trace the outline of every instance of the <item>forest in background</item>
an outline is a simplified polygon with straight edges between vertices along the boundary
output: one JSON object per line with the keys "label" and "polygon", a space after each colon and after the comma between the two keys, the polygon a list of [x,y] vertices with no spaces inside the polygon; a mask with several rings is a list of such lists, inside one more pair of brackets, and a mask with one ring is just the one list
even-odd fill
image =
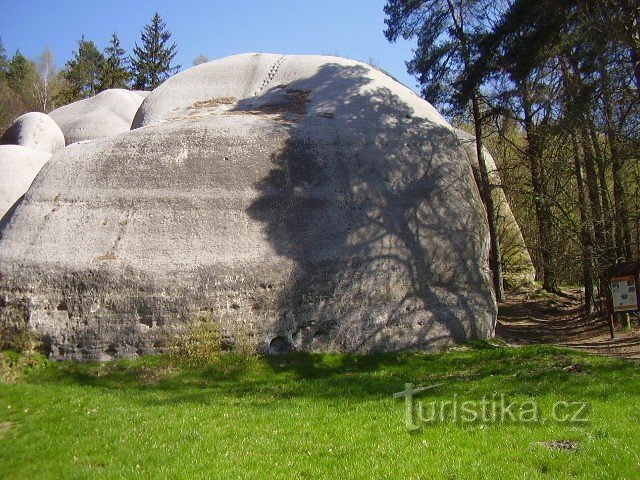
{"label": "forest in background", "polygon": [[[136,43],[131,56],[122,48],[117,33],[113,33],[108,46],[101,51],[94,42],[82,36],[78,43],[78,48],[62,69],[58,69],[52,51],[47,46],[35,60],[28,59],[19,50],[9,59],[0,38],[0,131],[4,131],[16,117],[24,113],[34,111],[47,113],[63,105],[95,95],[104,90],[112,88],[122,88],[138,90],[152,90],[180,69],[180,65],[172,65],[178,46],[170,41],[171,34],[157,11],[150,22],[141,31],[140,45]],[[207,60],[201,55],[193,63]]]}
{"label": "forest in background", "polygon": [[[607,264],[639,259],[640,245],[640,4],[634,0],[387,0],[385,36],[392,42],[400,38],[416,40],[417,46],[406,67],[420,82],[423,96],[457,123],[476,135],[478,152],[484,144],[496,159],[503,188],[520,225],[544,289],[556,293],[560,284],[583,285],[587,312],[592,309],[598,285],[598,268]],[[502,271],[509,268],[508,260],[499,253],[508,251],[508,246],[499,246],[496,212],[491,200],[488,174],[482,164],[475,175],[487,210],[492,242],[491,263],[498,298],[502,297]]]}
{"label": "forest in background", "polygon": [[[592,308],[599,266],[640,257],[640,6],[633,0],[387,0],[385,34],[390,42],[401,38],[416,41],[415,56],[407,61],[407,69],[420,82],[421,94],[454,123],[477,136],[479,152],[485,146],[496,160],[502,182],[498,187],[489,182],[492,173],[481,163],[475,175],[486,208],[492,243],[491,267],[498,299],[503,296],[503,273],[512,268],[508,245],[499,245],[497,210],[490,191],[503,188],[521,228],[543,287],[552,293],[565,284],[584,286],[587,311]],[[109,88],[153,89],[181,67],[172,64],[177,48],[158,13],[145,25],[131,55],[126,54],[115,32],[108,46],[101,51],[92,41],[81,37],[73,56],[60,71],[48,47],[34,61],[26,58],[18,51],[9,59],[0,41],[0,130],[4,130],[16,116],[29,111],[48,112],[67,103],[89,97]],[[208,60],[200,54],[194,65]]]}

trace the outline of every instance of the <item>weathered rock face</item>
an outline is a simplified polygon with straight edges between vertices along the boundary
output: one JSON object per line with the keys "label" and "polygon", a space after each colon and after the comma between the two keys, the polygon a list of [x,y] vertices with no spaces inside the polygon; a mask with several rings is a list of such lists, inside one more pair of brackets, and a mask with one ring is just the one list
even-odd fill
{"label": "weathered rock face", "polygon": [[497,310],[487,267],[488,236],[482,207],[467,158],[451,127],[426,102],[384,74],[361,63],[333,57],[248,54],[200,65],[173,77],[149,95],[137,113],[132,132],[70,146],[53,157],[0,233],[0,289],[7,303],[23,305],[32,326],[45,334],[54,358],[107,358],[159,351],[168,337],[190,317],[205,312],[221,323],[226,337],[249,333],[262,350],[281,351],[292,349],[364,352],[441,346],[447,343],[492,335]]}
{"label": "weathered rock face", "polygon": [[[489,180],[492,186],[492,197],[497,210],[498,234],[503,265],[504,281],[512,287],[534,283],[535,277],[535,269],[523,236],[502,188],[502,182],[494,159],[487,149],[483,147],[482,155],[489,175]],[[456,133],[467,154],[472,167],[477,169],[479,164],[474,136],[460,129],[456,129]]]}
{"label": "weathered rock face", "polygon": [[148,92],[138,91],[131,91],[123,89],[110,89],[102,92],[93,97],[75,102],[52,111],[49,115],[58,125],[64,134],[66,145],[81,141],[102,138],[118,134],[129,130],[135,114]]}
{"label": "weathered rock face", "polygon": [[51,156],[49,153],[31,148],[17,145],[0,145],[0,171],[2,174],[0,177],[0,219],[6,214],[20,197],[24,195],[39,171]]}
{"label": "weathered rock face", "polygon": [[17,145],[30,148],[52,154],[65,146],[64,136],[57,124],[46,114],[38,112],[31,112],[22,115],[16,119],[4,133],[0,144],[8,144]]}

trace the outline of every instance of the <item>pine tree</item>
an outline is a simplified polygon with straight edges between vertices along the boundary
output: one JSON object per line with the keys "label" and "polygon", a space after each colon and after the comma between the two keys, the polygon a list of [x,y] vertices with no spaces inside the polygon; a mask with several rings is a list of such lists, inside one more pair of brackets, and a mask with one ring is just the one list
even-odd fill
{"label": "pine tree", "polygon": [[142,46],[135,45],[134,50],[135,57],[131,57],[131,71],[133,79],[133,88],[138,89],[154,89],[178,70],[180,65],[171,67],[171,62],[177,53],[176,43],[168,44],[171,34],[166,28],[166,24],[162,20],[157,11],[152,18],[151,24],[145,25],[141,34]]}
{"label": "pine tree", "polygon": [[85,41],[84,34],[79,42],[78,52],[74,52],[74,58],[70,60],[66,63],[66,70],[63,74],[63,78],[66,80],[67,84],[65,88],[61,93],[63,102],[69,102],[93,96],[102,91],[100,76],[103,66],[105,62],[105,58],[92,41]]}
{"label": "pine tree", "polygon": [[20,94],[26,93],[28,84],[30,86],[36,76],[36,69],[34,63],[28,60],[18,49],[8,64],[6,76],[9,86],[16,92]]}
{"label": "pine tree", "polygon": [[0,39],[0,81],[4,79],[7,71],[8,65],[8,60],[6,55],[6,51],[3,44],[1,37]]}
{"label": "pine tree", "polygon": [[101,89],[118,88],[127,88],[130,77],[128,69],[128,59],[125,55],[125,51],[120,45],[120,40],[115,32],[111,36],[110,44],[104,51],[105,61],[100,72],[100,83]]}
{"label": "pine tree", "polygon": [[18,116],[29,111],[35,110],[37,107],[34,95],[34,85],[37,79],[38,75],[35,64],[22,55],[20,51],[16,51],[14,55],[6,65],[6,71],[3,75],[5,80],[0,81],[0,132],[3,132],[6,127]]}

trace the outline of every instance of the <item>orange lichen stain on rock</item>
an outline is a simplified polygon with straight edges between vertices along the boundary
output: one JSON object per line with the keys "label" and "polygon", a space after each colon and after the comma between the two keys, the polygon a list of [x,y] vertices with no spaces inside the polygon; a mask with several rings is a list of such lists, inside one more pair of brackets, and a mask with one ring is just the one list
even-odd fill
{"label": "orange lichen stain on rock", "polygon": [[299,117],[307,114],[306,106],[309,101],[310,90],[290,89],[286,89],[285,95],[261,105],[250,105],[246,108],[237,110],[232,110],[225,113],[230,114],[275,115],[277,120],[288,123],[297,123]]}
{"label": "orange lichen stain on rock", "polygon": [[199,110],[208,108],[212,108],[216,107],[220,105],[230,105],[236,103],[238,99],[235,97],[220,97],[214,98],[208,100],[198,101],[193,104],[190,108],[192,110]]}

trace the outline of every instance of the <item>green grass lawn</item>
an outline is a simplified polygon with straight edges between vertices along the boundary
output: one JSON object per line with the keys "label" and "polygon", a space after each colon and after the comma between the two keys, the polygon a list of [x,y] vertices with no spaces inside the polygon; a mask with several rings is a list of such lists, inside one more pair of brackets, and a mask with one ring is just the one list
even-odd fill
{"label": "green grass lawn", "polygon": [[[366,356],[297,354],[267,358],[244,359],[227,355],[211,366],[198,368],[174,365],[168,358],[159,356],[102,364],[44,363],[13,383],[0,384],[0,479],[87,478],[358,478],[429,479],[640,478],[640,372],[639,365],[545,347],[511,348],[479,344],[475,347],[435,354],[389,354]],[[467,422],[446,408],[444,421],[428,422],[412,417],[420,429],[409,432],[405,425],[405,399],[392,397],[407,383],[423,386],[442,384],[414,397],[423,404],[423,414],[429,403],[507,401],[519,406],[535,404],[540,414],[537,423],[497,418]],[[589,402],[588,410],[580,414],[585,422],[559,422],[550,417],[554,403]]]}

